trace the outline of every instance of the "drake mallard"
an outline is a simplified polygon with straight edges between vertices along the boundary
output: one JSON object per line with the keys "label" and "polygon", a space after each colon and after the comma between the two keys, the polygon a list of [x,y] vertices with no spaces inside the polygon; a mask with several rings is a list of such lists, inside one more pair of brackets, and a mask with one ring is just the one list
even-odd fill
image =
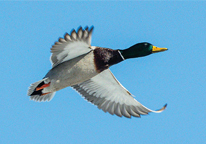
{"label": "drake mallard", "polygon": [[91,39],[93,30],[93,26],[89,29],[87,26],[84,30],[81,26],[77,31],[73,30],[70,35],[67,32],[63,38],[59,38],[58,42],[57,42],[52,46],[51,51],[52,54],[50,58],[52,64],[52,68],[46,75],[43,79],[39,81],[34,83],[29,87],[28,94],[31,100],[38,101],[49,101],[54,97],[55,92],[66,87],[70,86],[78,92],[88,101],[92,103],[105,112],[109,112],[111,115],[115,114],[120,117],[124,116],[129,118],[132,116],[137,117],[153,112],[158,113],[163,111],[166,107],[166,105],[160,109],[155,111],[151,110],[144,106],[136,100],[128,90],[122,86],[109,69],[109,67],[113,65],[121,62],[127,59],[132,58],[140,57],[149,55],[153,53],[160,52],[167,50],[167,48],[160,48],[146,42],[136,44],[124,50],[116,49],[118,50],[113,50],[108,48],[104,48],[96,46],[91,46]]}

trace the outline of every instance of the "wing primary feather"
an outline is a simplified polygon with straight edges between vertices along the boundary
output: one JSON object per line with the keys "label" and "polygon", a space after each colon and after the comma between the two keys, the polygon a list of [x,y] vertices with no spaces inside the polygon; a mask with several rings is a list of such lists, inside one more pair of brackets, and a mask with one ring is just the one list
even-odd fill
{"label": "wing primary feather", "polygon": [[137,117],[141,117],[139,116],[141,115],[133,111],[131,107],[128,107],[127,109],[129,113],[133,116]]}
{"label": "wing primary feather", "polygon": [[71,37],[74,41],[75,40],[77,39],[77,35],[75,30],[74,29],[71,33]]}
{"label": "wing primary feather", "polygon": [[141,106],[135,106],[134,108],[135,112],[136,112],[142,115],[147,115],[149,111],[146,110],[148,109],[143,109],[145,110],[141,109]]}
{"label": "wing primary feather", "polygon": [[86,40],[88,36],[88,32],[85,30],[84,32],[83,39]]}
{"label": "wing primary feather", "polygon": [[126,108],[126,106],[127,105],[123,104],[121,106],[121,111],[123,115],[124,116],[128,118],[131,118],[131,116],[128,112]]}
{"label": "wing primary feather", "polygon": [[108,112],[113,115],[114,115],[114,110],[115,102],[111,102],[108,108]]}
{"label": "wing primary feather", "polygon": [[99,102],[99,108],[103,109],[101,108],[107,103],[106,99],[104,102],[103,100],[100,104]]}
{"label": "wing primary feather", "polygon": [[149,109],[142,105],[138,107],[139,110],[144,113],[149,114],[147,113],[151,112],[153,111]]}
{"label": "wing primary feather", "polygon": [[64,37],[65,40],[67,41],[71,41],[71,37],[70,36],[67,32]]}
{"label": "wing primary feather", "polygon": [[122,117],[122,114],[120,108],[120,104],[118,102],[115,108],[114,112],[117,116]]}
{"label": "wing primary feather", "polygon": [[91,43],[91,40],[92,36],[91,38],[94,27],[92,26],[89,31],[88,34],[88,36],[87,43]]}
{"label": "wing primary feather", "polygon": [[[89,99],[86,100],[89,100],[92,104],[93,102],[96,98],[94,96],[90,96],[92,97],[89,97]],[[87,97],[87,98],[88,98],[88,97]]]}
{"label": "wing primary feather", "polygon": [[105,112],[109,111],[108,110],[109,104],[110,106],[110,101],[105,101],[105,102],[102,106],[102,110]]}
{"label": "wing primary feather", "polygon": [[77,34],[78,32],[78,39],[80,39],[81,41],[83,34],[82,27],[79,28]]}
{"label": "wing primary feather", "polygon": [[59,38],[59,42],[63,43],[67,41],[66,40],[62,38]]}
{"label": "wing primary feather", "polygon": [[86,26],[85,29],[85,31],[89,32],[88,31],[88,26]]}
{"label": "wing primary feather", "polygon": [[88,37],[88,26],[86,26],[84,32],[83,38],[85,41]]}
{"label": "wing primary feather", "polygon": [[55,42],[55,45],[59,45],[63,43],[60,42]]}
{"label": "wing primary feather", "polygon": [[103,98],[98,98],[98,102],[97,100],[95,105],[97,105],[100,110],[102,108],[100,107],[102,103],[104,103],[106,100]]}

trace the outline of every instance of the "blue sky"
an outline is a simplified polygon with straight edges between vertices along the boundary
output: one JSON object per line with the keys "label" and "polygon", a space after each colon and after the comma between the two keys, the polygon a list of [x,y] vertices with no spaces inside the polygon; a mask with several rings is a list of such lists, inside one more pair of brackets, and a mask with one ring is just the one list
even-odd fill
{"label": "blue sky", "polygon": [[[162,143],[173,144],[183,143],[192,144],[205,142],[206,120],[205,111],[206,113],[206,71],[206,53],[205,49],[206,45],[206,22],[205,18],[206,12],[206,2],[134,2],[0,2],[0,46],[1,50],[0,55],[1,59],[0,96],[0,143],[35,143],[70,143],[74,144],[85,143],[91,144],[92,143],[127,143],[158,144]],[[163,47],[168,47],[168,51],[151,55],[146,57],[134,59],[130,59],[110,68],[117,78],[135,97],[140,102],[149,108],[154,109],[158,109],[168,102],[168,107],[163,113],[157,114],[152,113],[146,116],[139,118],[121,118],[105,113],[86,101],[71,88],[66,88],[57,92],[52,101],[41,103],[30,101],[27,95],[27,90],[30,84],[43,78],[51,67],[49,59],[51,45],[66,33],[71,31],[73,28],[77,29],[80,25],[84,27],[86,25],[95,27],[92,39],[92,45],[106,47],[116,49],[122,49],[127,48],[139,42],[149,42],[156,46]]]}

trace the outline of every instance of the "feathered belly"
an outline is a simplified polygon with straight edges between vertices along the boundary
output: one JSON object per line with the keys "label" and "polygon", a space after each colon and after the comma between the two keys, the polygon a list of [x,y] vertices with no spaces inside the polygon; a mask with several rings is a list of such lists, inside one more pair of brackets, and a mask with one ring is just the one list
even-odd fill
{"label": "feathered belly", "polygon": [[44,77],[49,77],[50,81],[51,81],[50,86],[50,90],[53,91],[57,91],[66,87],[78,84],[79,83],[81,83],[97,75],[98,73],[94,65],[94,59],[93,52],[90,52],[90,53],[84,56],[81,56],[72,60],[65,62],[57,66],[48,72],[48,74]]}

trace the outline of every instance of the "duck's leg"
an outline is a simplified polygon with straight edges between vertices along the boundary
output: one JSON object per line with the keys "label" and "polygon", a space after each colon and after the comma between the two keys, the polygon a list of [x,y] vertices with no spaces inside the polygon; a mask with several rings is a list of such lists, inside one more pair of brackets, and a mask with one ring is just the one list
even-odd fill
{"label": "duck's leg", "polygon": [[36,88],[36,91],[38,91],[47,87],[50,86],[50,83],[46,84],[45,84],[41,86]]}
{"label": "duck's leg", "polygon": [[48,94],[52,92],[47,92],[49,93],[42,93],[41,96],[47,95]]}

